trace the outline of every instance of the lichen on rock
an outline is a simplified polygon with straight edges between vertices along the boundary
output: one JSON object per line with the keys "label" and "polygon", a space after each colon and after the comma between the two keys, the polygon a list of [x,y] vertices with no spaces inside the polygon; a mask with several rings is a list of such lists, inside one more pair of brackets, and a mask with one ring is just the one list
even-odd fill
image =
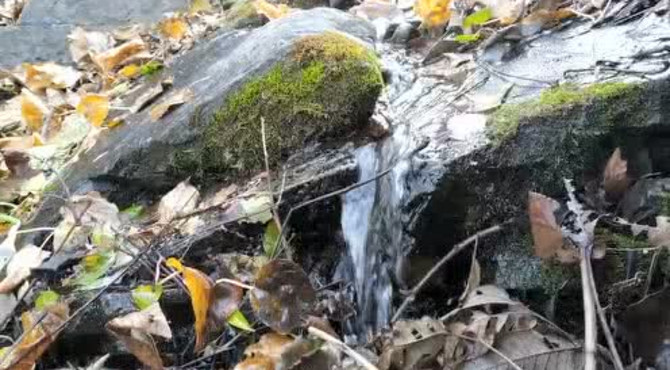
{"label": "lichen on rock", "polygon": [[263,75],[249,80],[227,97],[223,105],[206,124],[201,145],[196,152],[201,169],[207,173],[225,174],[230,173],[250,173],[264,168],[264,156],[260,122],[264,122],[269,162],[273,167],[295,151],[314,141],[335,138],[349,135],[367,122],[383,85],[380,65],[375,54],[361,43],[343,34],[330,31],[315,35],[305,36],[297,40],[288,56],[273,66]]}
{"label": "lichen on rock", "polygon": [[645,114],[645,110],[641,104],[643,87],[639,84],[620,82],[595,83],[582,88],[572,84],[566,84],[544,90],[538,98],[529,101],[513,104],[505,104],[489,117],[488,131],[490,139],[497,145],[516,135],[520,125],[529,122],[538,117],[554,117],[558,121],[569,121],[569,116],[573,114],[589,113],[589,120],[596,124],[608,125],[614,127],[618,125],[632,125],[644,121],[643,117],[633,117]]}

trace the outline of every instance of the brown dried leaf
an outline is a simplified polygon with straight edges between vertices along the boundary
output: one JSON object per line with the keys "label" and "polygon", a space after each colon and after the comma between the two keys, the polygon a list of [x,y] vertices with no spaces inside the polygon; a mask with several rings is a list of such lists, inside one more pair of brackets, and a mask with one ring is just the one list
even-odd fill
{"label": "brown dried leaf", "polygon": [[114,327],[111,322],[106,325],[106,327],[111,334],[123,343],[126,348],[141,362],[150,369],[163,369],[163,363],[153,338],[147,333],[137,329],[127,329]]}
{"label": "brown dried leaf", "polygon": [[162,198],[159,204],[158,211],[159,223],[168,223],[176,217],[190,212],[196,209],[196,207],[200,199],[199,191],[187,181],[184,181],[179,184]]}
{"label": "brown dried leaf", "polygon": [[259,356],[247,358],[243,361],[239,363],[235,366],[234,370],[275,370],[275,362],[271,359],[265,356]]}
{"label": "brown dried leaf", "polygon": [[0,369],[25,370],[32,370],[36,362],[55,340],[60,332],[55,330],[58,330],[68,317],[69,311],[67,304],[61,302],[46,307],[44,311],[34,310],[24,312],[21,316],[21,322],[25,335],[14,351],[5,360],[0,366]]}
{"label": "brown dried leaf", "polygon": [[6,276],[0,283],[0,294],[10,293],[19,286],[29,277],[32,269],[42,265],[40,264],[52,254],[33,245],[27,245],[13,255],[6,268]]}
{"label": "brown dried leaf", "polygon": [[159,336],[168,339],[172,339],[172,333],[165,316],[158,302],[156,302],[140,312],[134,312],[121,317],[117,317],[107,324],[116,329],[123,329],[128,330],[135,329],[150,334]]}
{"label": "brown dried leaf", "polygon": [[309,281],[308,277],[302,269],[292,261],[276,259],[268,263],[261,268],[256,277],[255,288],[251,293],[251,303],[261,321],[280,333],[286,333],[301,325],[302,321],[313,308],[315,297],[315,292]]}
{"label": "brown dried leaf", "polygon": [[261,336],[258,342],[250,345],[246,348],[244,354],[248,357],[256,357],[263,356],[275,362],[280,360],[283,351],[295,340],[289,336],[272,332]]}
{"label": "brown dried leaf", "polygon": [[170,110],[177,106],[181,105],[192,100],[194,98],[194,94],[192,90],[185,88],[187,89],[182,89],[170,95],[167,99],[153,107],[150,111],[150,115],[153,121],[157,121],[167,114]]}
{"label": "brown dried leaf", "polygon": [[212,322],[211,327],[222,328],[230,315],[239,309],[239,305],[243,298],[244,293],[243,289],[235,285],[224,283],[218,283],[213,286],[210,301],[210,305],[208,310],[207,319]]}
{"label": "brown dried leaf", "polygon": [[627,161],[622,158],[620,148],[616,148],[609,159],[603,173],[603,177],[604,187],[606,195],[609,200],[619,200],[624,194],[630,183],[627,173]]}
{"label": "brown dried leaf", "polygon": [[37,64],[24,64],[23,67],[25,71],[25,83],[28,88],[34,92],[39,93],[43,93],[45,89],[49,88],[64,89],[72,88],[79,80],[82,76],[80,72],[71,67],[62,66],[52,62]]}
{"label": "brown dried leaf", "polygon": [[104,73],[108,73],[112,71],[117,67],[121,65],[126,61],[147,49],[146,44],[140,39],[136,39],[127,42],[115,48],[96,54],[92,55],[92,59],[95,63]]}
{"label": "brown dried leaf", "polygon": [[112,48],[114,44],[114,40],[111,35],[103,32],[93,31],[86,32],[82,27],[77,27],[68,35],[69,49],[73,59],[77,64],[94,55],[100,54]]}
{"label": "brown dried leaf", "polygon": [[564,241],[560,226],[557,223],[554,213],[559,207],[558,202],[553,199],[538,193],[533,192],[529,192],[528,211],[531,227],[531,231],[533,238],[535,255],[546,260],[551,260],[555,259],[559,262],[568,264],[578,262],[580,257],[578,250],[567,245]]}

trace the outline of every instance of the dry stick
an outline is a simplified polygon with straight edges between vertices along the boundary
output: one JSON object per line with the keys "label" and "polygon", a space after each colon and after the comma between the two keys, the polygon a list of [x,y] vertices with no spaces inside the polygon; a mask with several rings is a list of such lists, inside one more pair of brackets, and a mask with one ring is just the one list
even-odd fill
{"label": "dry stick", "polygon": [[256,288],[255,287],[235,280],[224,278],[216,280],[215,284],[223,283],[232,285],[240,287],[244,289],[250,290],[254,290]]}
{"label": "dry stick", "polygon": [[309,333],[337,347],[341,351],[345,353],[351,357],[360,365],[367,370],[380,370],[360,354],[354,350],[338,339],[327,333],[323,331],[312,326],[307,329]]}
{"label": "dry stick", "polygon": [[391,321],[392,323],[398,320],[400,316],[410,303],[415,299],[416,295],[440,268],[455,256],[471,244],[478,240],[478,239],[502,230],[503,226],[511,222],[511,219],[499,224],[488,228],[478,232],[464,240],[452,248],[437,264],[432,267],[415,287],[411,289],[408,295],[396,312]]}
{"label": "dry stick", "polygon": [[[272,208],[272,212],[271,212],[273,220],[279,229],[281,237],[283,238],[283,233],[281,233],[282,224],[280,219],[278,215],[278,210],[277,205],[274,200],[272,182],[272,178],[270,170],[269,159],[269,155],[267,149],[266,135],[265,126],[265,122],[264,117],[261,117],[261,132],[265,166],[267,179],[268,193],[269,194]],[[275,245],[269,258],[272,259],[276,258],[279,254],[278,253],[279,250],[278,245]],[[282,244],[286,244],[286,240],[282,240]]]}
{"label": "dry stick", "polygon": [[204,361],[219,354],[230,350],[235,341],[242,337],[242,333],[241,332],[236,335],[229,341],[220,348],[211,353],[199,358],[197,358],[178,367],[181,369],[187,368],[199,362]]}
{"label": "dry stick", "polygon": [[651,287],[652,278],[658,262],[658,258],[660,254],[661,250],[660,249],[655,251],[652,257],[649,269],[645,283],[645,288],[643,297],[646,297],[649,293],[649,291]]}
{"label": "dry stick", "polygon": [[595,305],[588,277],[589,276],[588,259],[590,257],[587,253],[587,248],[580,248],[581,252],[581,256],[580,267],[582,287],[585,330],[584,345],[584,370],[596,370],[595,352],[596,350],[596,330]]}
{"label": "dry stick", "polygon": [[600,303],[594,278],[590,259],[587,259],[588,277],[590,287],[594,300],[597,313],[600,321],[601,327],[614,362],[615,370],[624,370],[623,362],[617,350],[615,342],[607,321],[604,311]]}

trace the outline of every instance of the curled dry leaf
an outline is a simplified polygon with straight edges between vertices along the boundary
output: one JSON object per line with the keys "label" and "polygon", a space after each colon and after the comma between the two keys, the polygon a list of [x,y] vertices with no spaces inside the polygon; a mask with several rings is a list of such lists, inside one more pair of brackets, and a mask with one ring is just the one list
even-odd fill
{"label": "curled dry leaf", "polygon": [[191,301],[195,318],[195,325],[196,341],[194,350],[197,352],[201,350],[205,347],[208,332],[207,327],[207,316],[210,303],[211,292],[214,284],[208,276],[196,269],[188,267],[182,265],[180,261],[175,258],[170,258],[166,261],[167,265],[182,273],[185,284],[191,296]]}
{"label": "curled dry leaf", "polygon": [[109,113],[110,107],[109,99],[107,96],[98,94],[90,94],[82,97],[76,108],[77,112],[85,118],[90,123],[94,126],[99,127],[103,125]]}
{"label": "curled dry leaf", "polygon": [[160,354],[152,337],[146,332],[136,329],[119,328],[114,326],[111,321],[106,326],[107,330],[115,337],[122,342],[127,349],[141,362],[150,369],[163,369],[163,363]]}
{"label": "curled dry leaf", "polygon": [[23,89],[20,96],[21,112],[21,117],[25,125],[33,132],[39,132],[44,124],[45,118],[49,113],[51,111],[43,100],[27,89]]}
{"label": "curled dry leaf", "polygon": [[100,54],[112,48],[114,44],[114,40],[111,35],[103,32],[94,31],[86,32],[82,27],[77,27],[68,35],[69,49],[73,60],[78,64],[93,55]]}
{"label": "curled dry leaf", "polygon": [[276,5],[268,2],[264,0],[254,0],[253,5],[258,13],[265,16],[270,20],[278,19],[283,17],[290,13],[293,10],[285,4],[280,4]]}
{"label": "curled dry leaf", "polygon": [[159,336],[168,339],[172,339],[172,333],[165,316],[158,302],[155,302],[145,309],[138,312],[134,312],[121,317],[116,317],[107,324],[117,330],[130,330],[134,329],[153,335]]}
{"label": "curled dry leaf", "polygon": [[255,282],[255,289],[251,291],[251,302],[261,321],[280,333],[286,333],[299,326],[312,309],[315,298],[315,292],[306,274],[300,267],[290,260],[281,260],[277,259],[266,264],[258,272]]}
{"label": "curled dry leaf", "polygon": [[195,210],[200,198],[200,194],[198,190],[187,181],[183,181],[165,195],[162,198],[159,204],[158,211],[158,218],[160,223],[167,223],[180,215],[186,214]]}
{"label": "curled dry leaf", "polygon": [[606,196],[610,200],[617,200],[622,198],[630,183],[627,173],[627,161],[622,158],[620,148],[616,148],[609,159],[603,173],[603,182]]}
{"label": "curled dry leaf", "polygon": [[160,22],[158,26],[161,34],[165,37],[177,41],[182,40],[187,34],[189,29],[188,25],[185,19],[180,17],[170,17]]}
{"label": "curled dry leaf", "polygon": [[162,102],[153,107],[150,111],[150,115],[153,121],[157,121],[167,114],[170,110],[177,106],[181,105],[190,101],[194,98],[194,94],[192,90],[186,88],[175,92],[168,97]]}
{"label": "curled dry leaf", "polygon": [[32,370],[36,362],[54,341],[60,332],[60,327],[68,317],[69,311],[68,305],[62,302],[47,307],[44,311],[38,310],[25,311],[21,316],[21,322],[24,332],[23,338],[12,353],[8,355],[0,365],[0,369],[25,370]]}
{"label": "curled dry leaf", "polygon": [[41,250],[41,249],[33,245],[27,245],[17,252],[11,259],[7,265],[6,276],[0,283],[0,294],[8,293],[13,291],[29,277],[31,273],[31,269],[40,266],[43,261],[48,258],[51,254],[50,252]]}
{"label": "curled dry leaf", "polygon": [[429,365],[434,365],[435,359],[443,347],[447,336],[447,332],[442,322],[428,317],[418,320],[399,320],[393,325],[392,336],[390,341],[385,344],[380,361],[380,369],[394,368],[401,369],[414,369],[433,368]]}
{"label": "curled dry leaf", "polygon": [[212,327],[219,328],[223,327],[231,315],[237,311],[242,300],[244,292],[242,288],[235,285],[224,283],[218,283],[213,286],[211,294],[211,300],[207,316],[208,320],[212,322]]}
{"label": "curled dry leaf", "polygon": [[579,261],[579,251],[564,243],[563,235],[561,229],[556,220],[554,213],[559,207],[558,202],[553,199],[538,193],[533,192],[529,192],[528,211],[531,227],[531,231],[533,238],[535,255],[546,260],[556,260],[562,263],[575,263]]}

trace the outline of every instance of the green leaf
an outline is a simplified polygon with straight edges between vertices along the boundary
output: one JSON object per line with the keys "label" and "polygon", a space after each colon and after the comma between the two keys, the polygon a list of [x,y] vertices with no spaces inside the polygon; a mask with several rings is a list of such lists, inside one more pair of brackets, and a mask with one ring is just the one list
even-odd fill
{"label": "green leaf", "polygon": [[8,223],[14,225],[15,225],[21,222],[20,221],[18,218],[8,215],[9,214],[0,213],[0,223]]}
{"label": "green leaf", "polygon": [[115,244],[115,239],[114,235],[109,232],[102,227],[95,227],[90,236],[91,242],[95,247],[102,248],[113,248]]}
{"label": "green leaf", "polygon": [[265,253],[268,258],[272,258],[275,256],[279,238],[280,234],[279,227],[274,219],[267,224],[263,238],[263,245]]}
{"label": "green leaf", "polygon": [[163,64],[157,61],[149,61],[141,66],[140,69],[140,74],[143,76],[151,76],[163,69]]}
{"label": "green leaf", "polygon": [[52,305],[58,302],[60,295],[52,290],[45,290],[40,293],[37,297],[35,301],[35,308],[38,310],[43,310],[47,307]]}
{"label": "green leaf", "polygon": [[490,7],[486,7],[469,15],[464,19],[463,23],[463,27],[467,29],[475,25],[481,25],[489,21],[492,17],[492,11]]}
{"label": "green leaf", "polygon": [[242,312],[238,309],[231,314],[227,319],[228,324],[232,326],[245,331],[254,332],[254,330]]}
{"label": "green leaf", "polygon": [[120,212],[127,215],[132,220],[139,218],[142,214],[144,210],[143,206],[142,206],[138,204],[134,204]]}
{"label": "green leaf", "polygon": [[75,285],[85,289],[89,289],[93,286],[97,286],[98,280],[102,278],[114,264],[116,258],[114,251],[109,250],[105,251],[101,251],[87,256],[79,263],[81,270],[79,274],[68,282],[67,285]]}
{"label": "green leaf", "polygon": [[159,300],[163,292],[163,288],[161,284],[155,285],[150,285],[141,285],[132,290],[131,294],[133,301],[135,305],[139,310],[143,310],[150,306]]}
{"label": "green leaf", "polygon": [[474,34],[467,34],[459,35],[455,37],[455,41],[466,44],[469,43],[475,42],[480,39],[481,35],[478,33]]}

